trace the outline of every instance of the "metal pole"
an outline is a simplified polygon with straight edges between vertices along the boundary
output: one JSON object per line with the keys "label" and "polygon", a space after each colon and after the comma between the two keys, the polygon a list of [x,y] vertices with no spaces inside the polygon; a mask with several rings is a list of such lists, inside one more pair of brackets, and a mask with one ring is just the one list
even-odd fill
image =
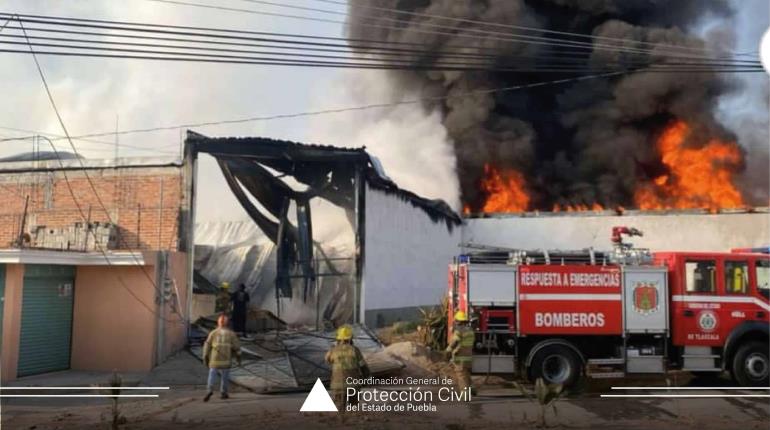
{"label": "metal pole", "polygon": [[164,359],[165,319],[165,282],[167,266],[166,253],[162,251],[156,252],[156,284],[158,287],[156,291],[158,295],[157,304],[157,326],[156,365],[161,364]]}
{"label": "metal pole", "polygon": [[353,289],[353,323],[357,323],[361,321],[361,317],[359,314],[364,309],[360,302],[364,293],[363,288],[363,275],[365,263],[365,193],[365,181],[361,165],[357,165],[355,173],[354,195],[355,217],[355,273]]}
{"label": "metal pole", "polygon": [[136,248],[141,250],[141,203],[138,203],[137,206],[137,238],[136,240],[137,244]]}
{"label": "metal pole", "polygon": [[180,214],[180,219],[188,222],[180,224],[177,249],[187,253],[188,276],[187,283],[187,302],[186,322],[188,338],[192,332],[192,320],[191,322],[194,284],[194,242],[195,220],[195,210],[197,186],[196,176],[197,174],[197,151],[192,142],[185,141],[184,148],[183,175],[183,179],[185,183],[185,195],[186,213]]}
{"label": "metal pole", "polygon": [[[93,206],[89,205],[88,210],[88,216],[87,216],[85,228],[86,228],[86,235],[85,237],[83,251],[87,251],[88,249],[88,243],[89,237],[88,233],[92,231],[90,227],[91,223],[92,207]],[[94,233],[94,244],[96,248],[96,237]]]}
{"label": "metal pole", "polygon": [[158,242],[157,249],[162,251],[162,237],[163,215],[163,210],[164,188],[164,181],[162,175],[159,179],[159,207],[158,212],[159,210],[158,237]]}
{"label": "metal pole", "polygon": [[24,233],[26,222],[28,207],[30,197],[27,195],[25,199],[25,204],[20,227],[18,239],[19,248],[24,248]]}
{"label": "metal pole", "polygon": [[[320,277],[320,280],[317,276],[315,286],[316,316],[316,322],[315,326],[316,328],[316,332],[320,330],[319,326],[320,316],[320,289],[323,283],[323,278],[325,277]],[[319,270],[318,262],[318,258],[316,256],[315,261],[315,270]]]}

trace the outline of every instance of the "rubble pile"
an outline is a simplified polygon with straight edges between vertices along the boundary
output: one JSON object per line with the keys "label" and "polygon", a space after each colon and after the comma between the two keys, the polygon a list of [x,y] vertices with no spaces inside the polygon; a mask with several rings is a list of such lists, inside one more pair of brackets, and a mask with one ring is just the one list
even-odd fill
{"label": "rubble pile", "polygon": [[426,377],[435,376],[440,373],[440,367],[435,358],[436,353],[423,345],[410,341],[394,343],[381,350],[374,353],[366,357],[367,361],[376,359],[381,360],[385,359],[396,360],[402,363],[405,367],[400,371],[400,376],[422,377]]}

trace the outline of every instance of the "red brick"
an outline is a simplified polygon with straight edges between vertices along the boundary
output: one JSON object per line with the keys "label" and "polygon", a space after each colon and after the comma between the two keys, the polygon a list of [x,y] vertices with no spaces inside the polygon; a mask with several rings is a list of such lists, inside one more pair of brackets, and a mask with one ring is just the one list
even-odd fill
{"label": "red brick", "polygon": [[[25,196],[31,196],[27,214],[27,232],[32,226],[41,225],[52,228],[65,227],[84,220],[90,212],[91,222],[115,222],[118,226],[120,240],[115,249],[176,249],[179,211],[182,205],[181,178],[179,171],[169,169],[162,173],[147,175],[140,167],[121,171],[116,175],[114,169],[93,170],[88,173],[98,194],[98,199],[87,179],[80,174],[68,173],[69,187],[62,174],[55,175],[53,185],[47,194],[46,189],[50,176],[38,173],[14,174],[0,174],[0,248],[9,246],[17,239],[24,210]],[[83,215],[71,197],[73,193]],[[100,201],[105,205],[107,211],[101,206]],[[38,183],[33,182],[33,178],[38,178]]]}

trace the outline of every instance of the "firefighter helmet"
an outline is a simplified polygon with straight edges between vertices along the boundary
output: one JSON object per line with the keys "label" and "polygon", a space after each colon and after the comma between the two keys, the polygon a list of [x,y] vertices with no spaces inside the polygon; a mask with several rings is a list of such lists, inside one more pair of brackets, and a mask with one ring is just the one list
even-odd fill
{"label": "firefighter helmet", "polygon": [[336,339],[340,341],[344,341],[352,339],[353,335],[353,331],[351,327],[348,325],[344,325],[340,327],[339,327],[337,331]]}
{"label": "firefighter helmet", "polygon": [[465,312],[461,310],[460,310],[456,312],[454,316],[454,320],[460,322],[467,322],[468,320],[467,316]]}
{"label": "firefighter helmet", "polygon": [[221,289],[226,290],[228,290],[230,286],[229,282],[225,282],[227,281],[221,283]]}

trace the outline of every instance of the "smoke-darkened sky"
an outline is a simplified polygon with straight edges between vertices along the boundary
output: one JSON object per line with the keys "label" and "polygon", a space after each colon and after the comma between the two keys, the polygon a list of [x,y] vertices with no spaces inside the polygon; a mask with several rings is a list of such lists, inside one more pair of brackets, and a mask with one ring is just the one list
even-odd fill
{"label": "smoke-darkened sky", "polygon": [[[115,130],[116,124],[122,130],[316,110],[414,98],[420,94],[408,88],[394,92],[389,74],[381,71],[348,71],[186,63],[180,64],[110,59],[43,57],[41,63],[70,134],[77,135]],[[365,146],[382,160],[388,175],[404,187],[433,198],[443,198],[458,208],[460,204],[460,181],[455,170],[458,157],[463,160],[469,155],[456,152],[454,125],[448,128],[443,112],[408,105],[382,110],[197,128],[199,132],[213,136],[256,135],[344,146]],[[2,11],[158,23],[339,36],[345,32],[343,25],[311,22],[227,11],[216,11],[136,0],[120,2],[94,0],[60,1],[47,0],[8,0],[2,3]],[[62,134],[29,55],[0,54],[0,128],[1,137],[29,135],[7,127]],[[744,85],[718,98],[718,110],[711,112],[750,152],[746,167],[767,162],[767,75],[745,79]],[[764,28],[768,26],[767,3],[763,0],[738,0],[727,3],[735,10],[731,19],[717,10],[704,15],[703,8],[688,12],[694,16],[703,16],[693,31],[702,36],[709,33],[735,39],[737,51],[755,50]],[[199,220],[246,220],[246,216],[233,198],[221,192],[227,188],[213,163],[207,158],[202,159]],[[180,130],[120,136],[121,156],[173,155],[179,152]],[[102,143],[75,141],[79,149],[88,157],[113,157],[112,137],[102,137]],[[496,125],[515,137],[514,142],[527,141],[526,121],[504,120]],[[31,149],[30,143],[5,144],[0,150],[0,157]],[[287,11],[231,0],[217,4],[283,13]],[[515,145],[499,149],[526,158],[526,152]],[[335,7],[326,4],[322,7],[346,12],[345,6]],[[599,7],[604,1],[581,2]],[[58,149],[67,150],[67,145],[59,140]],[[662,20],[670,12],[661,9]],[[286,4],[306,5],[298,0]],[[130,149],[129,145],[148,149]]]}
{"label": "smoke-darkened sky", "polygon": [[[477,210],[488,196],[480,183],[486,175],[485,165],[522,173],[532,209],[548,210],[556,205],[593,205],[635,207],[638,188],[665,176],[669,187],[678,182],[654,143],[668,125],[681,120],[689,125],[686,146],[698,150],[716,138],[748,160],[722,161],[724,170],[734,173],[750,205],[768,204],[767,106],[754,100],[743,114],[723,114],[720,109],[728,99],[747,99],[746,93],[766,94],[767,76],[760,72],[761,80],[743,80],[735,74],[690,71],[683,73],[632,72],[625,75],[539,86],[515,91],[479,94],[472,97],[456,97],[471,91],[526,85],[606,71],[605,65],[619,63],[635,68],[651,64],[680,64],[708,49],[726,54],[739,51],[746,38],[739,4],[723,0],[681,0],[674,2],[617,0],[585,1],[567,0],[458,2],[451,0],[376,0],[350,3],[349,34],[354,38],[372,38],[393,43],[420,43],[433,47],[433,53],[414,59],[414,65],[430,65],[446,59],[434,52],[452,53],[471,48],[495,55],[495,65],[526,70],[522,72],[490,71],[393,71],[389,82],[395,93],[411,89],[424,95],[449,97],[443,101],[425,103],[425,110],[439,111],[456,157],[462,201]],[[591,52],[557,44],[541,43],[556,32],[598,35]],[[491,30],[478,22],[540,29],[517,33],[537,38],[512,42],[491,33],[480,35],[479,30]],[[386,8],[396,4],[405,13],[406,24],[388,28],[392,15],[372,13],[371,6]],[[600,48],[612,40],[620,40],[632,53]],[[441,25],[455,27],[451,33],[436,34],[426,30]],[[673,59],[668,53],[669,45],[686,46],[691,51],[679,51]],[[560,72],[568,55],[571,67],[582,71]],[[376,52],[360,49],[360,55],[378,57]],[[466,22],[449,22],[441,17],[460,18]],[[754,11],[760,17],[768,11],[764,7]]]}

